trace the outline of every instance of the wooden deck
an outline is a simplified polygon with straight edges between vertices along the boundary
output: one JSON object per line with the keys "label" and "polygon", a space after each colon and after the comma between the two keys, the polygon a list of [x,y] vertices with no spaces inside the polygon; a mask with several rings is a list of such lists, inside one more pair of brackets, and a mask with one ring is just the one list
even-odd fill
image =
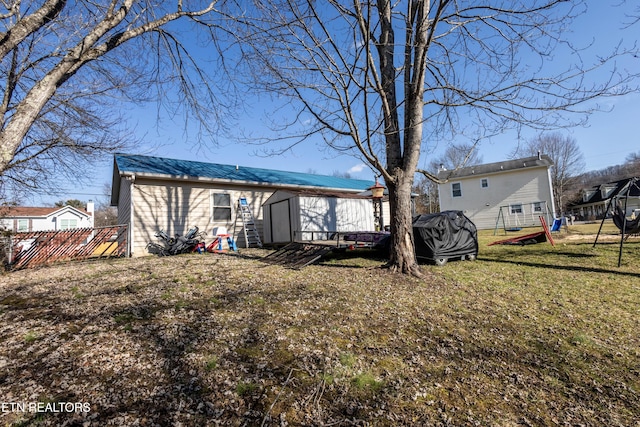
{"label": "wooden deck", "polygon": [[327,243],[296,242],[292,242],[261,259],[267,263],[283,265],[290,268],[299,269],[314,263],[318,261],[321,257],[336,248],[335,241],[322,241]]}
{"label": "wooden deck", "polygon": [[[308,240],[299,240],[288,244],[263,258],[264,262],[283,265],[290,268],[299,269],[316,262],[321,259],[324,255],[336,249],[348,249],[375,248],[382,239],[388,235],[388,233],[382,232],[304,232],[312,238]],[[318,239],[313,237],[325,237]]]}

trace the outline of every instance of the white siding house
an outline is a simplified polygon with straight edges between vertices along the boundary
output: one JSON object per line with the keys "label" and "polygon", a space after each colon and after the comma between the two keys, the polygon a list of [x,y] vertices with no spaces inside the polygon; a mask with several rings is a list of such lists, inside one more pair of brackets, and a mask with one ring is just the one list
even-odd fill
{"label": "white siding house", "polygon": [[93,228],[94,224],[94,202],[87,202],[87,209],[83,211],[70,206],[58,207],[9,207],[0,209],[0,227],[16,232],[49,231],[55,231],[79,228]]}
{"label": "white siding house", "polygon": [[334,194],[324,194],[278,190],[269,197],[263,206],[264,224],[264,242],[276,244],[295,241],[324,239],[329,236],[320,232],[375,231],[373,200],[369,197]]}
{"label": "white siding house", "polygon": [[550,170],[553,163],[547,155],[538,156],[462,168],[454,172],[443,170],[438,173],[438,178],[446,182],[438,185],[440,205],[441,210],[460,210],[473,221],[478,229],[491,229],[497,226],[510,228],[517,227],[540,226],[539,216],[543,215],[549,224],[555,216],[553,193]]}
{"label": "white siding house", "polygon": [[246,199],[254,217],[258,232],[264,242],[263,215],[262,206],[275,191],[280,190],[351,195],[363,192],[375,183],[370,181],[248,167],[134,155],[116,155],[114,159],[111,204],[118,207],[118,223],[129,225],[129,238],[132,256],[147,255],[146,244],[158,241],[154,234],[161,229],[171,235],[185,233],[195,225],[212,239],[212,230],[217,227],[225,227],[231,234],[240,248],[245,246],[242,220],[237,211],[238,202],[241,197]]}

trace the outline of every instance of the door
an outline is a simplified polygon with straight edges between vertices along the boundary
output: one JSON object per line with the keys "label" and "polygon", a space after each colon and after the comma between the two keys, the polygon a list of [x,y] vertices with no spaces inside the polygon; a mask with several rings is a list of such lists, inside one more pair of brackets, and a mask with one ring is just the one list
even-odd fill
{"label": "door", "polygon": [[291,233],[291,224],[289,204],[289,198],[272,204],[269,207],[270,211],[271,239],[272,243],[292,242]]}

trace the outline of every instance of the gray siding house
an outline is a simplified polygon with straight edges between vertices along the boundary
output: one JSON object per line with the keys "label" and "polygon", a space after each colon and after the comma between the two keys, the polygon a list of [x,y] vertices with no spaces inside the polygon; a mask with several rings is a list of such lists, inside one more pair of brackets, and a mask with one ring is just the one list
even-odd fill
{"label": "gray siding house", "polygon": [[633,178],[627,178],[622,180],[597,185],[584,191],[583,190],[582,201],[569,206],[571,214],[582,220],[590,220],[601,219],[605,214],[610,203],[614,199],[619,198],[621,206],[624,206],[624,199],[627,195],[627,190],[629,190],[629,198],[626,203],[627,207],[626,216],[635,216],[640,209],[640,192],[638,184],[634,184]]}
{"label": "gray siding house", "polygon": [[540,226],[539,216],[543,214],[549,225],[555,216],[553,193],[551,181],[550,169],[553,164],[551,159],[545,155],[530,157],[462,168],[454,172],[443,170],[439,171],[438,178],[446,182],[438,185],[439,197],[441,210],[460,210],[473,221],[478,229],[491,229],[497,226],[509,228],[535,226]]}

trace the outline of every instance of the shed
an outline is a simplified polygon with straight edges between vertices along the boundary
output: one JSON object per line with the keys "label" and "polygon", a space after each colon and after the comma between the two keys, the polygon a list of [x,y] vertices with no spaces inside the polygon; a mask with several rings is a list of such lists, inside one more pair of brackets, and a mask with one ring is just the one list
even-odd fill
{"label": "shed", "polygon": [[264,242],[270,244],[278,244],[296,241],[304,241],[330,238],[331,232],[370,231],[375,231],[373,201],[368,197],[356,195],[298,192],[279,190],[273,193],[263,204],[264,228]]}

